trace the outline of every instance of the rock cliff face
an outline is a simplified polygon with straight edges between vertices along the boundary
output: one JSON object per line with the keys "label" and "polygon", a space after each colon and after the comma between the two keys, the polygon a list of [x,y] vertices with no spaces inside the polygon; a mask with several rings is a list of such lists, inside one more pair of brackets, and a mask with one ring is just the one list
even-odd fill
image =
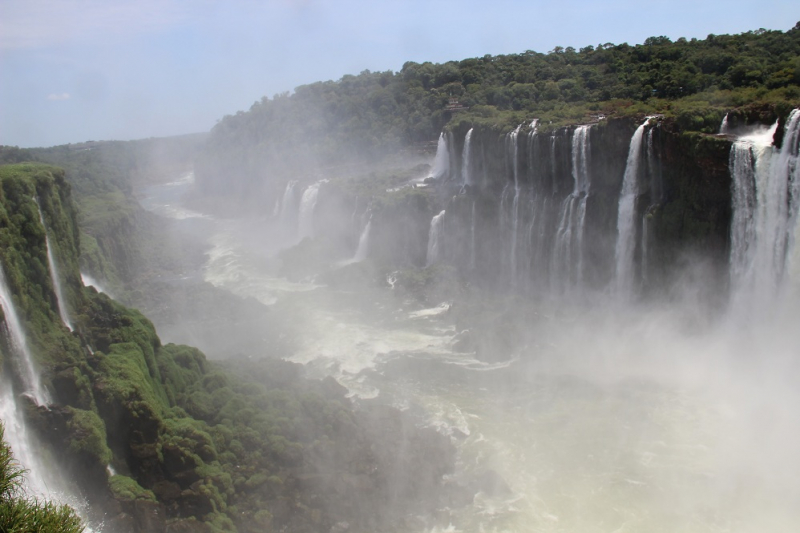
{"label": "rock cliff face", "polygon": [[[445,213],[438,261],[454,267],[477,282],[541,291],[563,292],[579,288],[605,290],[615,284],[620,216],[620,200],[627,166],[634,164],[632,210],[630,217],[631,283],[639,293],[661,289],[688,263],[706,265],[715,275],[715,290],[725,287],[731,212],[729,158],[731,140],[725,136],[681,133],[675,124],[654,116],[641,131],[641,144],[633,151],[630,144],[639,124],[629,119],[605,119],[593,124],[542,132],[538,124],[524,124],[512,132],[462,127],[447,133],[449,170],[426,189],[392,194],[402,201],[383,200],[374,205],[373,235],[380,235],[370,253],[374,259],[396,266],[411,263],[424,267],[429,224],[421,225],[419,217],[430,219],[444,209]],[[468,136],[470,147],[463,146]]]}
{"label": "rock cliff face", "polygon": [[[70,481],[63,485],[88,502],[87,519],[104,521],[111,530],[123,532],[254,531],[330,531],[336,524],[347,523],[347,531],[371,531],[395,527],[408,517],[433,509],[443,488],[443,475],[452,469],[455,454],[449,441],[432,430],[419,430],[398,410],[375,408],[356,412],[338,383],[304,380],[299,366],[279,361],[243,362],[232,372],[211,364],[199,350],[186,346],[162,345],[149,319],[80,283],[77,215],[62,169],[44,165],[23,164],[0,167],[0,263],[5,274],[0,354],[3,412],[24,412],[6,433],[21,437],[11,444],[47,468],[30,467],[33,478],[47,473],[42,470],[59,471]],[[41,395],[31,385],[31,374],[41,383]],[[25,355],[13,329],[26,343]],[[50,253],[58,270],[48,267]]]}

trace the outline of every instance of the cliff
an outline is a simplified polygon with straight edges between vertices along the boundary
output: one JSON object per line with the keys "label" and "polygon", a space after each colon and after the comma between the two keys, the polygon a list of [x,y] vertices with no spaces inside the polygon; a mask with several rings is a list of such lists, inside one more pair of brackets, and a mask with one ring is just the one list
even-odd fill
{"label": "cliff", "polygon": [[[35,454],[60,469],[89,503],[89,520],[101,520],[116,531],[268,531],[289,528],[293,531],[329,531],[335,524],[347,522],[351,531],[393,530],[411,517],[432,509],[443,488],[443,475],[453,467],[453,451],[448,441],[431,430],[418,430],[397,410],[375,407],[356,412],[341,387],[331,380],[304,380],[299,366],[279,361],[242,362],[227,370],[208,361],[196,348],[161,343],[149,319],[80,283],[77,217],[63,169],[34,163],[0,167],[0,260],[7,279],[9,301],[3,301],[5,333],[2,337],[2,380],[13,387],[13,397],[39,445],[30,445]],[[47,400],[38,404],[30,388],[18,342],[14,342],[9,315],[13,306]],[[48,242],[52,245],[58,276],[48,265]]]}

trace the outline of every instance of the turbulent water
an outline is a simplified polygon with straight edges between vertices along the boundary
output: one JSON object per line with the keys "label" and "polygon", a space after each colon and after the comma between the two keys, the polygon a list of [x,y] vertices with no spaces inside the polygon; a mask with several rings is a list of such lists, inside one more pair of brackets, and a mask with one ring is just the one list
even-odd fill
{"label": "turbulent water", "polygon": [[[495,363],[478,360],[475,353],[454,350],[457,335],[448,301],[425,308],[399,296],[388,286],[352,291],[289,281],[264,268],[264,249],[254,245],[252,222],[212,220],[208,233],[211,249],[204,267],[205,280],[241,296],[252,296],[273,307],[292,348],[285,357],[308,366],[312,374],[335,376],[357,401],[375,398],[405,410],[419,421],[449,435],[458,448],[458,466],[451,479],[475,488],[469,503],[442,508],[424,532],[764,532],[795,532],[800,521],[800,422],[795,411],[800,402],[797,324],[800,317],[797,262],[788,257],[789,268],[767,314],[751,317],[746,328],[735,320],[700,320],[693,300],[643,305],[617,301],[581,305],[529,303],[527,344]],[[573,137],[574,191],[556,210],[570,211],[557,238],[578,238],[581,202],[589,189],[588,126]],[[772,164],[793,167],[784,150],[772,154]],[[436,237],[436,217],[431,223],[431,237]],[[785,220],[797,223],[792,209]],[[519,227],[537,227],[531,219]]]}

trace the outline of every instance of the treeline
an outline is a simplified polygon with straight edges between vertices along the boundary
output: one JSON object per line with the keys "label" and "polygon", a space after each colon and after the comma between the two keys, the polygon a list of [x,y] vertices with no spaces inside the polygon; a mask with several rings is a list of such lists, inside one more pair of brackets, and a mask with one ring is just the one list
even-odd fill
{"label": "treeline", "polygon": [[[705,40],[650,37],[642,45],[604,43],[579,49],[558,47],[546,54],[529,51],[517,54],[473,58],[439,64],[407,62],[401,70],[343,76],[340,80],[313,83],[254,103],[249,111],[225,117],[212,129],[206,150],[198,163],[198,178],[210,187],[213,180],[225,175],[227,190],[242,188],[252,193],[252,185],[272,176],[305,175],[317,168],[343,164],[355,158],[372,160],[412,144],[433,141],[451,120],[492,123],[506,128],[534,116],[551,126],[590,120],[592,115],[658,112],[703,116],[711,108],[732,108],[755,102],[791,105],[800,102],[800,23],[787,32],[759,30],[736,35],[709,35]],[[705,121],[686,116],[682,126],[701,130],[709,128]],[[452,111],[453,98],[467,110]]]}

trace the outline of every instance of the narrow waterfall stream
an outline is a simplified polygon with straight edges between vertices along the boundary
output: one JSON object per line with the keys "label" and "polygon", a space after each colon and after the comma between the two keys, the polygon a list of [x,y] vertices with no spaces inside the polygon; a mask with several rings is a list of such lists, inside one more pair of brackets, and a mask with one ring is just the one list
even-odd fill
{"label": "narrow waterfall stream", "polygon": [[55,259],[44,217],[38,199],[35,199],[38,210],[39,218],[41,224],[45,231],[45,235],[46,249],[50,275],[55,294],[59,314],[64,325],[71,331],[73,331],[73,327],[70,319],[66,300],[63,293],[61,280]]}

